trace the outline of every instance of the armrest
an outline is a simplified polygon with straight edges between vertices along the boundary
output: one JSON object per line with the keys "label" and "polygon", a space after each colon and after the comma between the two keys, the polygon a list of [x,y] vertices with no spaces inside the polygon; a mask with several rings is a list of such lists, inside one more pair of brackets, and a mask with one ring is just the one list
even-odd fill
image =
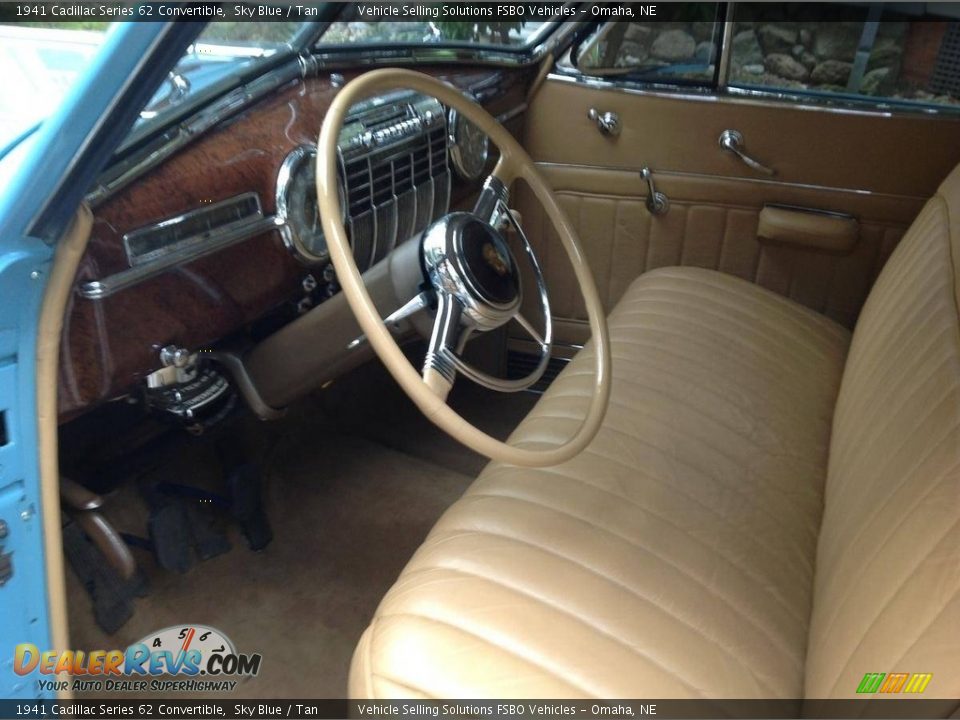
{"label": "armrest", "polygon": [[796,246],[816,251],[836,253],[846,253],[852,250],[859,236],[859,226],[856,218],[844,214],[812,209],[767,205],[761,211],[759,220],[758,237],[763,240]]}

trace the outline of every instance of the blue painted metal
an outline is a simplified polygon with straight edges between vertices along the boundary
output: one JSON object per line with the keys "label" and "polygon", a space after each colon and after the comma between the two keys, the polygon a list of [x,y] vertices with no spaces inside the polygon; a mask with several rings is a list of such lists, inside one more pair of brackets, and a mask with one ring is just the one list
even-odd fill
{"label": "blue painted metal", "polygon": [[39,483],[35,368],[36,333],[41,303],[54,249],[51,245],[65,230],[84,194],[174,63],[203,27],[202,23],[129,23],[113,29],[91,66],[57,111],[36,133],[26,153],[13,153],[2,162],[17,161],[17,167],[0,174],[9,176],[0,201],[0,417],[5,424],[6,443],[0,449],[0,517],[7,525],[6,537],[0,538],[1,552],[12,553],[13,575],[0,590],[0,698],[47,698],[53,693],[39,690],[35,676],[25,680],[13,672],[13,650],[18,643],[30,642],[45,650],[50,646],[45,568],[45,552],[61,552],[61,548],[44,549],[42,531],[43,512],[59,513],[59,508],[41,508]]}

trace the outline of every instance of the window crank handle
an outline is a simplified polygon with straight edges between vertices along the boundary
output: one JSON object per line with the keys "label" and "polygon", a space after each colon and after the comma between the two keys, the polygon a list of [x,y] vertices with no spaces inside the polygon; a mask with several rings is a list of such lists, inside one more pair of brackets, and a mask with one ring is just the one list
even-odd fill
{"label": "window crank handle", "polygon": [[752,169],[773,177],[776,173],[774,169],[764,165],[747,154],[743,149],[744,142],[742,134],[736,130],[728,130],[722,132],[719,139],[719,144],[722,150],[731,152],[737,156]]}
{"label": "window crank handle", "polygon": [[666,195],[662,192],[656,190],[653,178],[653,174],[649,167],[645,166],[640,171],[640,176],[647,184],[648,188],[648,192],[646,200],[646,206],[649,212],[653,215],[661,215],[666,213],[669,209],[669,201]]}
{"label": "window crank handle", "polygon": [[595,122],[600,132],[604,135],[614,137],[619,135],[621,130],[619,116],[613,112],[601,112],[594,108],[590,108],[587,114],[588,118]]}

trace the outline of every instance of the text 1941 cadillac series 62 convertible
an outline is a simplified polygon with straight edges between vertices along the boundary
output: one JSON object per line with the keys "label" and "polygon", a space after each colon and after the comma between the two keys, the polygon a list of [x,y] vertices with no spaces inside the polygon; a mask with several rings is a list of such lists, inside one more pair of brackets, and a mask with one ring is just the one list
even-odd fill
{"label": "text 1941 cadillac series 62 convertible", "polygon": [[0,696],[19,700],[97,697],[551,698],[776,699],[776,714],[817,713],[813,701],[886,697],[888,713],[952,714],[960,704],[960,173],[960,24],[948,6],[567,3],[464,7],[447,4],[128,5],[129,23],[77,23],[61,5],[4,6],[0,247]]}

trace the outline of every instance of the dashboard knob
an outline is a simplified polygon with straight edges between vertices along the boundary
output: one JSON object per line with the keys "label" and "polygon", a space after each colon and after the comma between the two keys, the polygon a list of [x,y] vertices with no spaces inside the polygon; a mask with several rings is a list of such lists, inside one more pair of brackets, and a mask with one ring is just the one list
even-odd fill
{"label": "dashboard knob", "polygon": [[172,366],[176,368],[183,368],[190,364],[191,353],[186,349],[170,345],[161,349],[160,356],[161,363],[166,367]]}

